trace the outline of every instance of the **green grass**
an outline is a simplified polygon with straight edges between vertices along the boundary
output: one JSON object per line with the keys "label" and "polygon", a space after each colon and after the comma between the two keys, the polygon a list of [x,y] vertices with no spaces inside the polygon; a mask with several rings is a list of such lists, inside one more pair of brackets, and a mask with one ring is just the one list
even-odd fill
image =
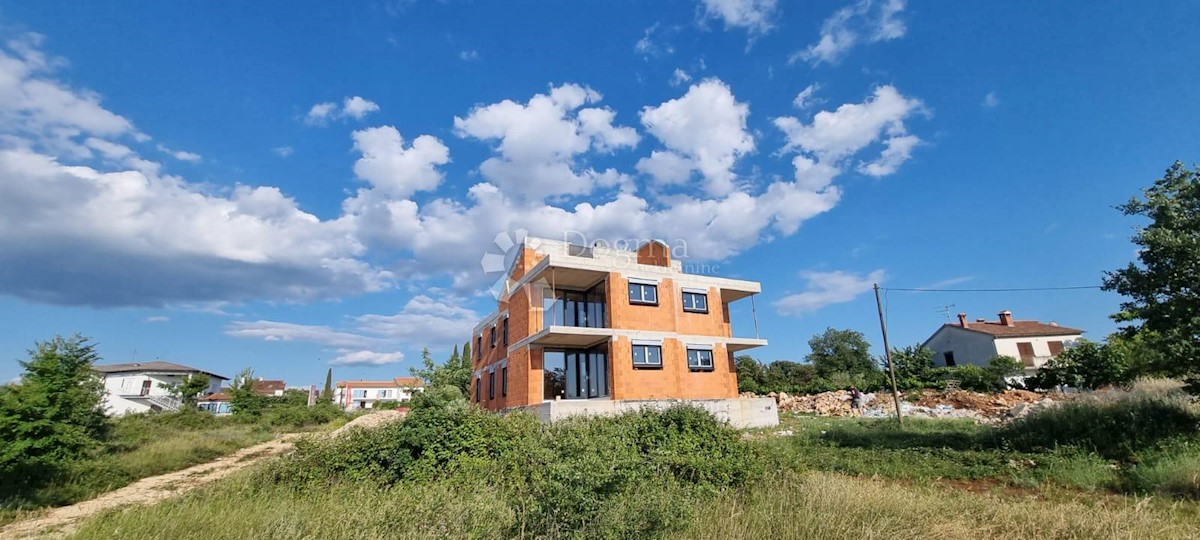
{"label": "green grass", "polygon": [[294,427],[272,427],[265,422],[248,423],[229,417],[217,417],[197,411],[126,416],[114,420],[111,437],[92,458],[73,463],[58,477],[31,490],[11,495],[0,503],[0,524],[23,518],[40,508],[72,504],[127,485],[139,479],[167,473],[212,460],[240,449],[273,439],[282,431],[296,431]]}
{"label": "green grass", "polygon": [[[333,538],[973,538],[1200,538],[1200,435],[1188,422],[1198,417],[1193,403],[1173,397],[1164,401],[1138,394],[1041,412],[1038,417],[1000,428],[961,421],[908,419],[902,429],[892,421],[784,416],[781,428],[751,432],[748,439],[690,408],[570,421],[544,427],[525,415],[494,416],[461,406],[415,411],[404,421],[333,441],[300,443],[295,454],[206,489],[155,506],[110,513],[84,524],[78,538]],[[1117,434],[1066,424],[1089,421],[1100,423]],[[1123,440],[1120,433],[1139,432]]]}

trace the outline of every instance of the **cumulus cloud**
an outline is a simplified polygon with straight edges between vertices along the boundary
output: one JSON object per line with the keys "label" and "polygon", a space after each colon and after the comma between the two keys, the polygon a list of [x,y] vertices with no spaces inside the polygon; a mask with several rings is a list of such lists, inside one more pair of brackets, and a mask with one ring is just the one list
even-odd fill
{"label": "cumulus cloud", "polygon": [[661,24],[657,23],[644,29],[642,37],[635,44],[634,51],[648,61],[651,58],[674,54],[674,47],[666,39],[664,34],[673,33],[673,28],[663,28]]}
{"label": "cumulus cloud", "polygon": [[127,119],[103,109],[95,92],[73,89],[53,79],[53,69],[61,65],[38,51],[39,38],[28,37],[0,48],[0,168],[0,292],[33,301],[58,304],[104,306],[127,305],[156,306],[172,303],[270,299],[301,300],[377,291],[391,285],[391,274],[359,259],[365,247],[350,235],[354,225],[347,220],[323,221],[305,211],[275,187],[236,186],[220,191],[160,172],[161,165],[143,158],[129,145],[149,141]]}
{"label": "cumulus cloud", "polygon": [[159,144],[155,147],[160,151],[169,155],[178,160],[194,163],[201,161],[202,156],[192,152],[173,150],[161,144]]}
{"label": "cumulus cloud", "polygon": [[434,190],[443,179],[443,173],[436,168],[449,162],[449,149],[437,138],[427,135],[418,136],[406,149],[403,138],[397,129],[391,126],[383,126],[356,131],[352,135],[355,150],[359,151],[362,157],[355,162],[354,171],[357,176],[392,197],[405,198],[418,191]]}
{"label": "cumulus cloud", "polygon": [[792,54],[789,58],[789,63],[804,61],[816,66],[822,63],[836,64],[853,48],[863,42],[871,43],[897,39],[905,35],[907,28],[900,15],[905,8],[905,0],[860,0],[854,4],[838,10],[822,23],[819,40],[805,49]]}
{"label": "cumulus cloud", "polygon": [[326,126],[331,120],[350,118],[357,120],[362,120],[369,114],[380,110],[379,104],[359,96],[345,97],[341,105],[334,102],[323,102],[315,104],[311,107],[304,117],[304,123],[311,126]]}
{"label": "cumulus cloud", "polygon": [[764,34],[772,29],[777,5],[776,0],[702,0],[703,14],[705,18],[711,18],[723,20],[726,28],[742,28],[753,34]]}
{"label": "cumulus cloud", "polygon": [[820,272],[810,271],[802,273],[801,277],[806,280],[805,290],[799,293],[788,295],[776,301],[774,305],[779,313],[783,315],[798,316],[814,312],[826,306],[852,301],[858,296],[871,290],[874,284],[883,281],[886,272],[881,269],[862,275],[841,271]]}
{"label": "cumulus cloud", "polygon": [[634,146],[639,138],[635,129],[613,125],[614,113],[606,108],[582,108],[601,100],[602,96],[592,89],[574,84],[564,84],[550,89],[547,94],[537,94],[524,104],[508,100],[485,106],[476,106],[466,117],[454,117],[454,127],[459,136],[494,142],[495,156],[489,158],[480,165],[479,170],[483,177],[508,194],[530,200],[539,200],[547,196],[587,194],[597,183],[612,184],[620,181],[615,170],[597,171],[590,168],[579,171],[576,167],[576,157],[592,149],[607,150]]}
{"label": "cumulus cloud", "polygon": [[[754,150],[755,141],[747,129],[748,105],[737,101],[729,87],[719,79],[708,79],[690,87],[683,97],[667,101],[656,107],[645,107],[641,113],[642,124],[668,149],[664,152],[657,152],[639,161],[636,167],[641,173],[650,174],[661,183],[678,183],[680,163],[687,160],[691,170],[698,171],[705,181],[705,191],[711,195],[725,195],[734,190],[735,175],[732,169],[738,159]],[[655,172],[667,174],[658,177]]]}
{"label": "cumulus cloud", "polygon": [[833,171],[840,171],[845,160],[881,140],[884,147],[879,157],[858,167],[859,172],[878,177],[893,174],[911,155],[912,150],[921,142],[919,138],[908,133],[904,122],[915,114],[926,113],[920,100],[903,96],[897,89],[889,85],[878,87],[863,103],[846,103],[831,111],[817,111],[809,124],[794,117],[777,117],[773,123],[785,134],[787,142],[783,150],[801,152],[800,158],[794,161],[798,177],[815,174],[822,177]]}

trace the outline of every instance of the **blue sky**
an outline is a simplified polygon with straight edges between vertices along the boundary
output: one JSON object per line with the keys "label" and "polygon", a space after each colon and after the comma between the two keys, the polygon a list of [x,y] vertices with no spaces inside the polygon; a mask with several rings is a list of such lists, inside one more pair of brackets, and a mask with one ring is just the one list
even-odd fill
{"label": "blue sky", "polygon": [[[12,379],[33,342],[77,331],[94,339],[107,362],[163,358],[232,375],[245,366],[295,384],[319,383],[332,362],[336,379],[405,376],[426,345],[441,359],[489,309],[491,279],[478,265],[497,234],[523,229],[553,238],[574,230],[591,241],[658,237],[687,247],[687,262],[764,284],[755,304],[764,360],[803,358],[808,337],[828,326],[861,330],[879,347],[871,287],[993,288],[1092,285],[1136,255],[1128,239],[1135,222],[1112,210],[1177,160],[1193,161],[1200,134],[1200,47],[1187,26],[1200,12],[1193,2],[913,3],[896,0],[789,3],[761,0],[558,2],[407,1],[340,5],[312,2],[101,4],[0,2],[0,333],[0,380]],[[952,313],[991,318],[1006,308],[1019,319],[1053,320],[1103,338],[1119,299],[1109,292],[1079,290],[1029,293],[887,293],[893,345],[919,343]],[[754,335],[750,303],[735,304],[735,334]]]}

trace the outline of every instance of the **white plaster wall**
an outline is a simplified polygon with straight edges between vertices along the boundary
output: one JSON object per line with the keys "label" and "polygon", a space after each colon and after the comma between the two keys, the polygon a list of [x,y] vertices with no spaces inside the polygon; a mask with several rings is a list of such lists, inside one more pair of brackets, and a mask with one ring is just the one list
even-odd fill
{"label": "white plaster wall", "polygon": [[943,327],[926,346],[934,352],[934,366],[945,366],[944,352],[953,351],[956,365],[972,364],[986,366],[989,359],[997,354],[992,336],[955,327]]}
{"label": "white plaster wall", "polygon": [[1052,356],[1048,344],[1053,341],[1060,341],[1064,343],[1064,348],[1068,348],[1082,336],[1070,336],[1025,337],[1009,338],[999,338],[995,340],[997,354],[1009,356],[1020,360],[1020,354],[1017,344],[1025,342],[1031,343],[1035,357],[1034,362],[1034,367],[1041,367]]}

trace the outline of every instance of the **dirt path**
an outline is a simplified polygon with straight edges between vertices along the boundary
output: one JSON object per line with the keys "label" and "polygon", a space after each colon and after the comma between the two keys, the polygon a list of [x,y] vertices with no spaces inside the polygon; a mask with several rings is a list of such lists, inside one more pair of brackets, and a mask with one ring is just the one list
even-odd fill
{"label": "dirt path", "polygon": [[69,534],[79,522],[106,510],[133,505],[150,505],[184,493],[222,478],[269,457],[280,455],[292,449],[292,442],[304,434],[288,434],[268,442],[245,448],[213,461],[159,476],[144,478],[124,487],[76,504],[52,509],[32,519],[14,522],[0,528],[0,538],[9,539],[41,537],[48,538],[62,538]]}

